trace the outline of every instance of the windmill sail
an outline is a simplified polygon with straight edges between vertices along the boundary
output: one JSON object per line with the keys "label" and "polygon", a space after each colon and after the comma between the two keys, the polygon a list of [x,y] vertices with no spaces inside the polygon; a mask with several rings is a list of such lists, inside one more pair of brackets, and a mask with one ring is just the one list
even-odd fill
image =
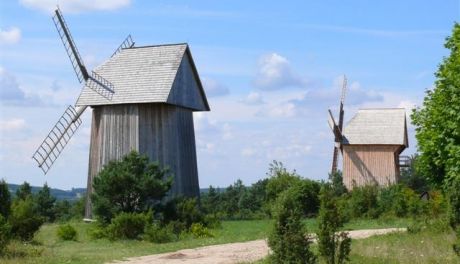
{"label": "windmill sail", "polygon": [[58,7],[53,17],[53,21],[55,25],[66,51],[69,58],[79,81],[81,83],[89,78],[89,75],[78,51],[65,21]]}
{"label": "windmill sail", "polygon": [[133,40],[132,39],[131,35],[128,35],[125,39],[115,51],[112,55],[111,57],[112,57],[118,53],[123,49],[128,48],[132,48],[134,45],[135,44]]}
{"label": "windmill sail", "polygon": [[53,21],[55,25],[70,60],[73,68],[75,72],[80,83],[85,82],[88,86],[99,94],[110,100],[114,92],[114,87],[112,83],[102,77],[94,72],[90,75],[87,70],[80,55],[70,32],[62,14],[61,13],[59,8],[57,8],[53,17]]}
{"label": "windmill sail", "polygon": [[81,124],[80,114],[82,114],[86,107],[82,107],[77,110],[72,106],[68,106],[68,107],[64,113],[59,119],[42,143],[35,152],[32,157],[45,174],[47,173],[55,161],[59,156],[66,145]]}
{"label": "windmill sail", "polygon": [[343,108],[346,94],[347,79],[345,75],[344,74],[343,79],[342,92],[340,100],[339,113],[339,117],[338,124],[335,123],[331,110],[329,110],[329,117],[328,121],[331,128],[334,134],[334,138],[335,144],[333,152],[333,156],[332,163],[331,173],[333,173],[337,172],[338,160],[338,153],[342,148],[341,144],[342,144],[343,137],[342,132],[343,126],[344,112]]}

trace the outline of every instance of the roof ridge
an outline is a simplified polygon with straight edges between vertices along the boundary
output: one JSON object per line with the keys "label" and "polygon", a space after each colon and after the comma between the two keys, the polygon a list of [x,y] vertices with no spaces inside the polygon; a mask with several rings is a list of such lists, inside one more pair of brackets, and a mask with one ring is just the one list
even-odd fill
{"label": "roof ridge", "polygon": [[171,46],[187,45],[188,47],[188,43],[184,42],[185,43],[174,43],[162,44],[152,45],[138,46],[134,46],[130,48],[126,48],[129,49],[146,48],[153,47]]}

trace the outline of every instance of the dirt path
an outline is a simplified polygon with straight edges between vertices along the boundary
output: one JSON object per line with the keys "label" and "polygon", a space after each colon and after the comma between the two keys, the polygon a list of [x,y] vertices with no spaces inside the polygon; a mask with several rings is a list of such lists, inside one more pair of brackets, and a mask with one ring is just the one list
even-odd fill
{"label": "dirt path", "polygon": [[[187,249],[166,253],[139,257],[129,258],[123,261],[117,261],[111,263],[128,264],[182,264],[231,264],[256,261],[264,257],[269,254],[269,248],[265,240],[255,240],[246,242],[225,244],[208,246],[191,249]],[[384,229],[378,229],[360,230],[348,231],[351,238],[356,239],[361,239],[376,235],[380,235],[395,232],[405,232],[407,228],[388,228]]]}

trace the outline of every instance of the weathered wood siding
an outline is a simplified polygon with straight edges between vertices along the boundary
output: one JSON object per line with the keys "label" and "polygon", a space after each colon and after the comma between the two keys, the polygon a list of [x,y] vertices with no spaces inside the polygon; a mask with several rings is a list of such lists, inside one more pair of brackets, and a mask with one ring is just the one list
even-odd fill
{"label": "weathered wood siding", "polygon": [[107,164],[110,160],[119,159],[132,150],[138,150],[138,109],[137,105],[114,105],[110,106],[100,106],[93,108],[90,148],[87,189],[87,199],[85,213],[86,218],[91,218],[91,206],[89,198],[92,192],[92,183],[93,179],[106,163]]}
{"label": "weathered wood siding", "polygon": [[199,84],[200,80],[197,80],[197,78],[193,72],[193,68],[190,61],[189,57],[186,52],[183,57],[172,86],[171,91],[168,97],[167,102],[171,104],[178,105],[188,108],[201,110],[202,111],[208,111],[209,109],[204,92],[200,89]]}
{"label": "weathered wood siding", "polygon": [[370,184],[387,185],[393,183],[398,182],[399,178],[399,169],[398,165],[399,161],[399,156],[397,153],[399,146],[393,145],[343,145],[343,180],[345,185],[348,189],[352,189],[354,185],[361,186]]}
{"label": "weathered wood siding", "polygon": [[199,191],[197,165],[193,119],[192,112],[184,108],[163,104],[155,105],[139,105],[139,151],[148,155],[153,160],[157,160],[163,165],[169,167],[174,175],[174,183],[171,192],[173,194],[182,194],[188,196],[199,196]]}
{"label": "weathered wood siding", "polygon": [[93,179],[106,163],[112,160],[121,158],[132,150],[136,150],[143,154],[147,154],[151,161],[159,161],[161,165],[169,167],[174,175],[174,183],[171,191],[172,195],[182,194],[188,196],[199,196],[199,189],[193,118],[193,114],[189,109],[163,104],[137,104],[133,105],[111,105],[94,107],[92,121],[88,178],[86,212],[84,217],[91,218],[92,209],[89,198],[92,192],[92,183]]}

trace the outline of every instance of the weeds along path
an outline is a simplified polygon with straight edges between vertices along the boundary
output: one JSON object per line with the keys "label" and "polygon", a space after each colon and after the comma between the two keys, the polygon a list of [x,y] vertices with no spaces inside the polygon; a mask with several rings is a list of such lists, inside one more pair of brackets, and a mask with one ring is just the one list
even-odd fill
{"label": "weeds along path", "polygon": [[[270,250],[265,239],[245,242],[224,244],[208,246],[191,249],[186,249],[167,253],[138,257],[129,258],[123,261],[117,261],[111,263],[124,264],[180,264],[228,264],[252,262],[263,258],[269,254]],[[387,228],[383,229],[377,229],[359,230],[347,231],[352,239],[361,239],[376,235],[381,235],[396,232],[405,232],[407,228]]]}

